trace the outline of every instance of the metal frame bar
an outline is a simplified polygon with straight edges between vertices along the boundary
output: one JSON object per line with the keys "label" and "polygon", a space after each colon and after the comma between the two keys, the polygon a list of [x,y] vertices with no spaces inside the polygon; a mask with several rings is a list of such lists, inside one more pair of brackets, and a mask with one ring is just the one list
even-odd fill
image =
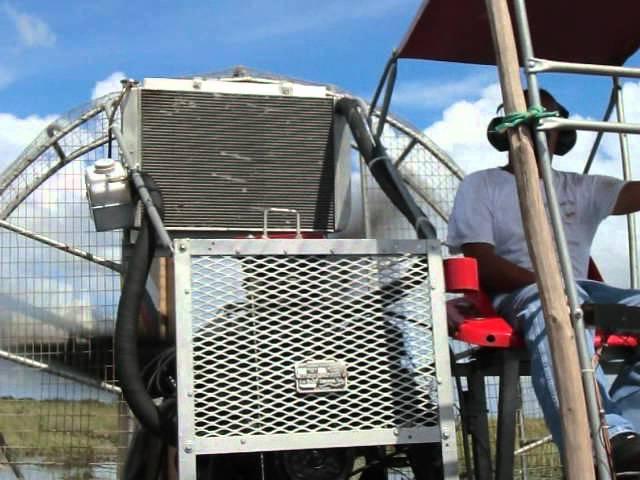
{"label": "metal frame bar", "polygon": [[195,437],[195,430],[191,413],[194,409],[193,386],[193,354],[191,340],[192,335],[191,298],[191,242],[188,238],[177,241],[174,257],[175,295],[176,361],[180,368],[177,381],[177,389],[179,401],[177,414],[178,418],[178,463],[179,479],[196,479],[196,456],[193,445]]}
{"label": "metal frame bar", "polygon": [[408,155],[412,150],[418,142],[416,138],[412,137],[409,143],[401,153],[393,164],[397,169],[407,157]]}
{"label": "metal frame bar", "polygon": [[23,236],[69,254],[83,259],[110,269],[120,273],[124,272],[124,268],[121,264],[108,260],[72,246],[52,239],[48,237],[35,233],[21,227],[12,224],[4,220],[0,220],[0,227],[1,227]]}
{"label": "metal frame bar", "polygon": [[45,363],[14,354],[5,350],[0,350],[0,358],[9,361],[25,366],[39,370],[89,386],[103,390],[119,395],[121,394],[121,389],[113,384],[107,382],[96,380],[90,377],[59,367],[55,367]]}
{"label": "metal frame bar", "polygon": [[41,185],[61,169],[67,165],[72,161],[100,147],[108,142],[108,136],[103,136],[82,147],[77,149],[72,153],[53,166],[43,174],[35,178],[33,183],[28,185],[0,211],[0,219],[6,220],[17,207],[32,193]]}
{"label": "metal frame bar", "polygon": [[438,398],[440,421],[444,480],[453,480],[458,478],[458,464],[456,427],[455,422],[453,385],[451,381],[452,375],[451,357],[449,349],[447,317],[446,312],[445,282],[442,255],[442,247],[440,241],[430,239],[427,243],[427,250],[431,291],[432,324],[435,355],[436,371],[438,387]]}
{"label": "metal frame bar", "polygon": [[[587,407],[587,413],[595,451],[596,465],[600,480],[611,480],[607,451],[601,437],[601,423],[594,371],[586,341],[583,313],[578,300],[576,285],[562,219],[554,186],[551,167],[551,158],[549,152],[544,129],[540,128],[535,131],[535,140],[549,212],[565,286],[565,290],[568,298],[572,322],[576,333],[575,335]],[[524,0],[515,0],[514,5],[519,42],[523,58],[523,64],[528,66],[531,59],[535,58],[528,21],[526,6]],[[536,73],[527,69],[526,74],[530,107],[541,106],[540,89]]]}
{"label": "metal frame bar", "polygon": [[558,118],[545,118],[539,122],[538,131],[557,130],[571,130],[598,131],[627,134],[640,134],[640,124],[632,123],[610,122],[597,121],[577,120]]}
{"label": "metal frame bar", "polygon": [[76,128],[97,115],[104,111],[103,103],[88,110],[74,121],[60,130],[46,142],[40,145],[35,151],[23,158],[20,158],[6,169],[0,179],[0,196],[4,193],[6,189],[16,177],[22,173],[26,168],[49,148],[60,140]]}
{"label": "metal frame bar", "polygon": [[[638,260],[636,230],[636,219],[634,214],[627,214],[627,224],[628,242],[629,258],[630,278],[631,288],[636,289],[638,286]],[[628,135],[620,132],[619,137],[623,171],[623,177],[625,181],[631,180],[632,176],[631,171]],[[615,99],[617,118],[619,123],[624,124],[625,118],[622,87],[618,77],[614,77],[613,82],[613,90],[615,93]]]}
{"label": "metal frame bar", "polygon": [[[602,139],[605,132],[599,131],[597,135],[591,150],[587,161],[583,170],[583,174],[587,174],[589,172]],[[612,114],[615,103],[615,91],[613,87],[612,89],[609,101],[607,108],[603,117],[603,121],[607,122]]]}
{"label": "metal frame bar", "polygon": [[430,153],[446,168],[456,177],[461,180],[464,176],[464,172],[459,168],[448,154],[423,134],[414,128],[408,128],[408,124],[404,124],[397,120],[390,114],[385,121],[396,129],[408,136],[416,139],[418,143],[426,149]]}
{"label": "metal frame bar", "polygon": [[591,75],[636,78],[640,78],[640,68],[623,67],[602,65],[557,61],[532,57],[527,59],[526,63],[528,72],[533,73],[553,72],[562,73],[570,73]]}

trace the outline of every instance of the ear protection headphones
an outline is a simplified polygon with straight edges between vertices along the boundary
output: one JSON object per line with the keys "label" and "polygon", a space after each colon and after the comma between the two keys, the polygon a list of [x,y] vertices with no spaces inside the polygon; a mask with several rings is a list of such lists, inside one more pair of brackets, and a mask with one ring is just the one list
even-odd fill
{"label": "ear protection headphones", "polygon": [[[502,152],[509,150],[509,144],[506,131],[500,133],[495,130],[496,126],[502,122],[503,117],[495,117],[490,122],[487,128],[487,138],[493,147]],[[564,155],[570,151],[574,146],[577,140],[577,135],[575,130],[558,130],[559,134],[554,155]],[[541,89],[541,95],[550,97],[556,105],[555,108],[562,118],[569,118],[569,111],[554,98],[548,91]],[[497,110],[498,111],[503,107],[500,105]]]}

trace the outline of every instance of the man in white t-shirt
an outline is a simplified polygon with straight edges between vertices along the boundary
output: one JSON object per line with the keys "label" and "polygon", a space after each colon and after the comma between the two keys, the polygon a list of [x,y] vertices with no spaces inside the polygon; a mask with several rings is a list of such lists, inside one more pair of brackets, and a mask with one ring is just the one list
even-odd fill
{"label": "man in white t-shirt", "polygon": [[[513,159],[510,153],[507,166],[479,171],[466,176],[458,190],[448,226],[448,243],[453,253],[459,252],[477,259],[481,286],[493,296],[496,310],[517,328],[524,339],[530,354],[532,382],[547,423],[557,444],[562,445],[558,403],[551,363],[551,357],[542,310],[522,223],[513,168]],[[599,224],[608,216],[626,214],[640,210],[640,182],[626,182],[610,177],[553,171],[553,181],[556,189],[580,300],[590,303],[623,303],[629,305],[640,305],[640,291],[615,288],[602,283],[586,280],[591,245]],[[609,431],[616,472],[640,471],[640,397],[640,361],[630,365],[619,375],[610,392],[602,371],[598,369],[597,376]],[[554,132],[546,134],[550,154],[565,154],[575,145],[576,132]],[[542,104],[549,111],[558,111],[561,116],[568,117],[568,111],[547,92],[541,90]],[[488,130],[489,141],[501,151],[509,150],[506,135],[495,134],[495,118]],[[594,345],[590,337],[587,343]]]}

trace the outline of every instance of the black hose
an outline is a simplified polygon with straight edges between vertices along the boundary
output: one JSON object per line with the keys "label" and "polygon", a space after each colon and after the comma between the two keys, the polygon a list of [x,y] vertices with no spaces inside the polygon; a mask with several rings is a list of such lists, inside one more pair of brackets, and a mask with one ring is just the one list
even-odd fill
{"label": "black hose", "polygon": [[[155,237],[148,220],[144,214],[142,223],[126,273],[118,309],[114,342],[116,371],[121,384],[123,395],[132,412],[144,427],[151,433],[161,436],[166,429],[162,424],[162,418],[153,400],[146,390],[142,377],[139,364],[137,340],[137,325],[141,304],[146,288],[146,281],[154,254],[155,246]],[[145,176],[145,183],[157,208],[162,212],[162,199],[156,186],[150,177]]]}
{"label": "black hose", "polygon": [[366,118],[358,101],[352,98],[344,97],[336,103],[336,112],[343,115],[347,120],[359,150],[373,176],[384,192],[392,202],[415,228],[419,238],[426,239],[437,238],[436,230],[417,204],[406,187],[397,170],[380,141],[375,139],[368,125]]}

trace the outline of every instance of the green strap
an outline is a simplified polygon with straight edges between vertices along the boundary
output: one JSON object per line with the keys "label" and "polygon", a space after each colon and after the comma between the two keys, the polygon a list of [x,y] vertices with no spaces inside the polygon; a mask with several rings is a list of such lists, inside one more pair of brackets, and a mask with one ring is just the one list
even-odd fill
{"label": "green strap", "polygon": [[540,119],[560,116],[559,111],[548,111],[543,107],[531,107],[525,112],[519,112],[504,116],[501,121],[494,127],[494,131],[498,133],[502,133],[508,129],[513,128],[523,123],[536,124]]}

